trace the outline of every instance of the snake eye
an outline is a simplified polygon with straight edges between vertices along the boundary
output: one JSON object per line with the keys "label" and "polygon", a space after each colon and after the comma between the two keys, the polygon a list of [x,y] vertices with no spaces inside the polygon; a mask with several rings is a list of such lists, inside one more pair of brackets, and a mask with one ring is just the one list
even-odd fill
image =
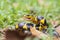
{"label": "snake eye", "polygon": [[27,15],[25,16],[29,16],[31,15]]}

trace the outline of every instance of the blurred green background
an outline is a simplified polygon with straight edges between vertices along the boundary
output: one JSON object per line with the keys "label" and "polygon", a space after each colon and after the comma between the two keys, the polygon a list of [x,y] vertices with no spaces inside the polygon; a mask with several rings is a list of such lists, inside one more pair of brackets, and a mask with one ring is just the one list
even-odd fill
{"label": "blurred green background", "polygon": [[[4,28],[8,25],[16,25],[14,24],[24,21],[26,21],[22,19],[23,15],[30,14],[32,14],[32,13],[29,12],[32,10],[36,13],[34,15],[34,12],[33,15],[38,16],[44,16],[47,20],[48,21],[53,20],[60,21],[60,0],[0,0],[0,29],[3,28]],[[39,40],[37,39],[35,38],[35,40]],[[30,38],[26,39],[28,40]],[[52,32],[51,29],[50,31]]]}
{"label": "blurred green background", "polygon": [[37,15],[44,16],[49,22],[50,19],[55,20],[60,20],[60,0],[0,0],[0,28],[3,28],[7,26],[8,25],[13,25],[17,22],[21,22],[23,20],[21,18],[24,16],[22,15],[29,14],[32,9],[35,13],[34,15],[39,16]]}

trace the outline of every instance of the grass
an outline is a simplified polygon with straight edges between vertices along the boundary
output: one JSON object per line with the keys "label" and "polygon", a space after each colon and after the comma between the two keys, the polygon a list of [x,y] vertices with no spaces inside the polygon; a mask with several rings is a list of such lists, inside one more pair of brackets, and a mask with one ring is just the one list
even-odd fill
{"label": "grass", "polygon": [[[0,28],[4,28],[8,25],[15,25],[16,22],[21,22],[23,20],[19,19],[23,17],[23,15],[28,14],[32,14],[30,12],[31,10],[35,11],[35,14],[32,15],[40,16],[44,16],[47,20],[49,23],[49,20],[60,20],[59,17],[60,19],[60,0],[46,0],[42,1],[36,0],[0,0]],[[41,4],[41,2],[42,2],[42,3]]]}

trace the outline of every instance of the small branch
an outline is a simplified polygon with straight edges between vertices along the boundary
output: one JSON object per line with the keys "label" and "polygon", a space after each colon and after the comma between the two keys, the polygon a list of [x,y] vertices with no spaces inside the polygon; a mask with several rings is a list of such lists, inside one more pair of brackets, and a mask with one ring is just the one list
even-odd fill
{"label": "small branch", "polygon": [[60,24],[59,24],[54,27],[55,28],[56,28],[60,26]]}

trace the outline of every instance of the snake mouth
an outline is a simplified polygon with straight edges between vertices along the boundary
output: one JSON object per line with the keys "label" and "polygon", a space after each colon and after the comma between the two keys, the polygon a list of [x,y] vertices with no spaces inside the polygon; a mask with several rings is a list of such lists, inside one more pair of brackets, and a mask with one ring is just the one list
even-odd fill
{"label": "snake mouth", "polygon": [[31,18],[27,16],[24,16],[24,19],[27,20],[31,20]]}
{"label": "snake mouth", "polygon": [[31,20],[31,18],[24,18],[27,20]]}
{"label": "snake mouth", "polygon": [[29,20],[32,18],[25,18]]}

